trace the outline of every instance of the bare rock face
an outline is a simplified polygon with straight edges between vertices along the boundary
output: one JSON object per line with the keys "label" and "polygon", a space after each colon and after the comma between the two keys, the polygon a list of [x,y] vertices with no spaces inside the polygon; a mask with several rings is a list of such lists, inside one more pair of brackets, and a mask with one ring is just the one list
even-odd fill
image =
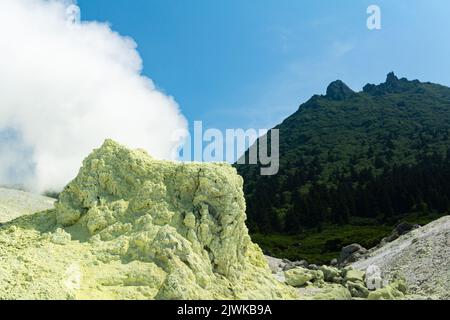
{"label": "bare rock face", "polygon": [[154,160],[142,150],[131,151],[108,139],[102,147],[94,151],[84,162],[77,177],[62,192],[55,209],[19,219],[0,227],[0,299],[30,298],[35,299],[289,299],[298,297],[294,289],[282,284],[273,277],[261,251],[250,239],[245,223],[245,203],[242,190],[242,179],[231,166],[224,164],[184,164]]}

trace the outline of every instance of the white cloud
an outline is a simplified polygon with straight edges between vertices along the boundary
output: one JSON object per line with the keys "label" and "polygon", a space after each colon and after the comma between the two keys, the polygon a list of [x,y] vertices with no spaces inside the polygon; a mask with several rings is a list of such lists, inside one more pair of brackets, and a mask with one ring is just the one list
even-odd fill
{"label": "white cloud", "polygon": [[332,51],[336,57],[340,57],[352,51],[355,47],[355,45],[354,44],[349,42],[335,41],[332,46]]}
{"label": "white cloud", "polygon": [[[28,175],[22,174],[22,182],[36,191],[61,188],[75,176],[83,158],[94,148],[99,146],[105,138],[111,138],[131,147],[142,147],[158,158],[170,158],[177,143],[171,140],[172,132],[185,129],[187,125],[175,101],[157,90],[151,80],[141,75],[142,61],[137,51],[135,42],[112,31],[108,25],[96,22],[68,23],[68,19],[73,20],[73,10],[66,11],[73,2],[61,0],[0,0],[0,131],[10,129],[19,134],[22,139],[16,139],[13,144],[3,142],[2,153],[9,153],[0,157],[0,178],[5,180],[12,168],[18,166],[17,159],[23,160],[24,155],[21,150],[33,150],[26,160],[30,163],[19,167],[30,166],[34,168]],[[3,185],[11,181],[0,181]]]}

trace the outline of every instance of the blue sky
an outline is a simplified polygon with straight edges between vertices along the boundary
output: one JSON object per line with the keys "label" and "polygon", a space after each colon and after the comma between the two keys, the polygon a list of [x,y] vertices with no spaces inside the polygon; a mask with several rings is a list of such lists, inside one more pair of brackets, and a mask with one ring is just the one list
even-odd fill
{"label": "blue sky", "polygon": [[[134,38],[144,62],[144,73],[154,80],[157,86],[175,98],[192,127],[194,120],[202,120],[205,127],[224,128],[270,128],[297,110],[299,105],[315,93],[323,94],[331,81],[341,79],[355,90],[360,90],[367,83],[383,82],[387,73],[393,71],[400,76],[450,85],[450,18],[450,1],[442,0],[276,0],[78,0],[83,20],[108,21],[116,32]],[[382,12],[382,29],[370,31],[366,26],[366,8],[372,4],[380,5]]]}

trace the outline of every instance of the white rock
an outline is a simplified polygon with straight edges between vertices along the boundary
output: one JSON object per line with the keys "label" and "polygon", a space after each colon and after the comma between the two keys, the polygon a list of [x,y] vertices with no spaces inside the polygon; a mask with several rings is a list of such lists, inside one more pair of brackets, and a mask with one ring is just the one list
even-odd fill
{"label": "white rock", "polygon": [[376,265],[370,265],[366,270],[366,285],[369,290],[375,290],[379,289],[383,287],[383,280],[380,267]]}
{"label": "white rock", "polygon": [[369,277],[366,277],[366,285],[369,290],[375,290],[383,288],[383,280],[381,276],[377,275],[373,275]]}

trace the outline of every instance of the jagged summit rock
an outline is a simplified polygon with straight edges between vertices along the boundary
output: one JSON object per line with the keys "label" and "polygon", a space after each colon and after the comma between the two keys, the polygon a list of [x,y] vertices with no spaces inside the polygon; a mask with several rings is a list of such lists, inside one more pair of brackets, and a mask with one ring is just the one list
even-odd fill
{"label": "jagged summit rock", "polygon": [[397,93],[401,93],[406,92],[413,89],[417,90],[417,85],[421,83],[417,80],[410,81],[406,78],[402,78],[400,79],[396,76],[394,72],[390,72],[387,76],[385,82],[378,85],[368,84],[363,88],[363,92],[373,95],[383,95]]}
{"label": "jagged summit rock", "polygon": [[399,80],[400,79],[396,76],[394,72],[389,72],[387,76],[386,81],[387,84],[393,84],[398,82]]}
{"label": "jagged summit rock", "polygon": [[349,98],[355,94],[355,92],[347,86],[344,82],[340,80],[337,80],[333,82],[327,87],[327,90],[326,97],[332,100],[336,100],[338,101],[345,100]]}
{"label": "jagged summit rock", "polygon": [[245,223],[245,203],[242,190],[242,179],[231,166],[224,164],[185,164],[153,160],[144,150],[130,150],[108,139],[104,144],[85,159],[78,175],[62,192],[54,210],[42,212],[10,222],[0,228],[0,299],[287,299],[297,297],[295,290],[277,281],[271,274],[261,250],[250,239]]}

